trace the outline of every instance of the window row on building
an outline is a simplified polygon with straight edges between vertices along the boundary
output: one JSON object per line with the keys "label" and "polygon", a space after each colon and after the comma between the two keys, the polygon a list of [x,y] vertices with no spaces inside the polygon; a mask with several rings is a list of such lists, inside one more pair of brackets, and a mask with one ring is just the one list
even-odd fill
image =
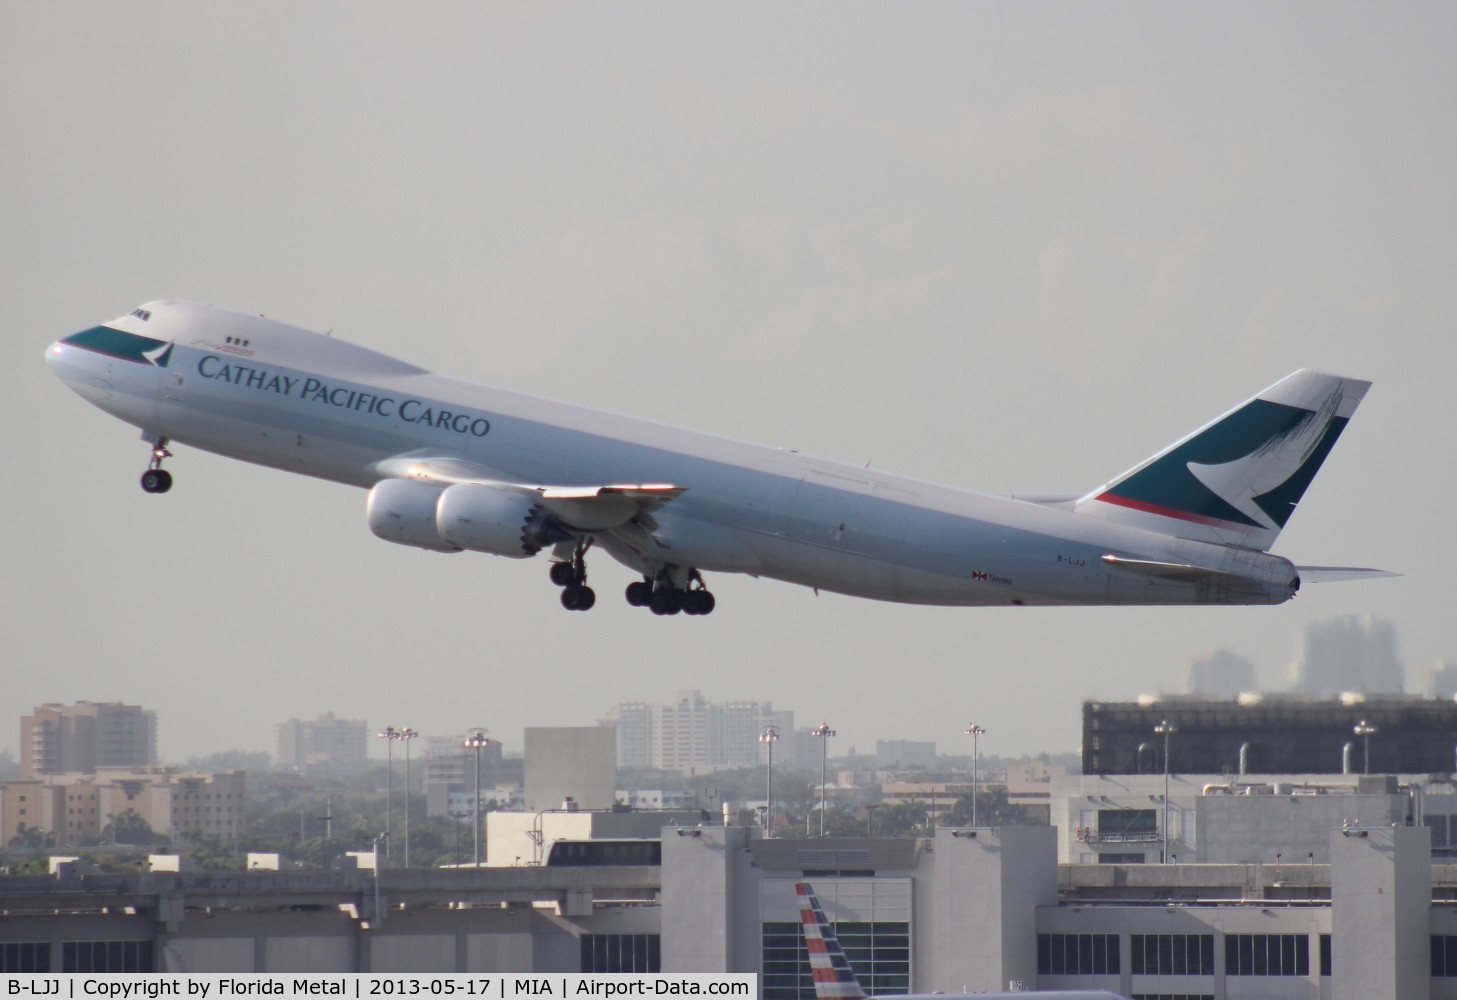
{"label": "window row on building", "polygon": [[50,973],[49,943],[45,942],[0,942],[0,973],[9,974],[38,973]]}
{"label": "window row on building", "polygon": [[1120,975],[1119,935],[1115,934],[1038,934],[1038,975]]}
{"label": "window row on building", "polygon": [[[1310,972],[1310,937],[1302,934],[1228,934],[1224,936],[1226,974],[1232,976],[1308,976]],[[1134,934],[1130,936],[1131,975],[1215,975],[1215,936],[1211,934]],[[1116,975],[1121,973],[1118,934],[1038,934],[1038,975]],[[1457,975],[1457,937],[1433,936],[1433,975]],[[1319,974],[1331,975],[1331,935],[1319,936]]]}
{"label": "window row on building", "polygon": [[[62,967],[59,971],[65,973],[150,973],[155,971],[153,941],[75,941],[62,943]],[[0,942],[0,974],[44,974],[52,972],[51,943],[43,942]]]}
{"label": "window row on building", "polygon": [[1308,976],[1310,972],[1310,949],[1309,934],[1227,934],[1225,938],[1226,974],[1233,976]]}
{"label": "window row on building", "polygon": [[1131,972],[1135,975],[1214,975],[1214,938],[1212,934],[1133,934],[1131,938]]}
{"label": "window row on building", "polygon": [[[908,923],[891,921],[847,922],[834,924],[837,938],[860,985],[869,994],[904,994],[910,991],[910,927]],[[761,996],[764,1000],[798,1000],[816,995],[801,923],[795,922],[768,922],[763,924]]]}
{"label": "window row on building", "polygon": [[583,934],[580,938],[581,972],[586,973],[660,973],[661,969],[660,934],[641,934]]}
{"label": "window row on building", "polygon": [[1431,935],[1431,977],[1436,978],[1457,978],[1457,935]]}

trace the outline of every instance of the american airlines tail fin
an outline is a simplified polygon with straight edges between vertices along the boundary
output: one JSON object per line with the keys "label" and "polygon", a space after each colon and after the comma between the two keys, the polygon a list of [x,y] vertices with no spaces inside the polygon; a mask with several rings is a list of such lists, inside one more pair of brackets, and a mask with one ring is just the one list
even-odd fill
{"label": "american airlines tail fin", "polygon": [[1079,498],[1073,506],[1078,513],[1167,535],[1264,550],[1272,546],[1371,384],[1366,381],[1302,369],[1105,485]]}
{"label": "american airlines tail fin", "polygon": [[[816,1000],[868,1000],[868,996],[861,987],[852,970],[834,931],[812,889],[807,883],[797,882],[795,886],[799,901],[802,927],[811,967]],[[1074,990],[1070,991],[1036,991],[975,993],[976,997],[988,1000],[1009,1000],[1029,995],[1044,997],[1048,1000],[1121,1000],[1117,995],[1103,990]],[[942,1000],[944,993],[881,995],[876,1000]]]}
{"label": "american airlines tail fin", "polygon": [[820,904],[808,883],[799,882],[795,884],[800,906],[800,914],[817,1000],[864,1000],[867,996],[860,986],[839,943],[832,924],[828,921]]}

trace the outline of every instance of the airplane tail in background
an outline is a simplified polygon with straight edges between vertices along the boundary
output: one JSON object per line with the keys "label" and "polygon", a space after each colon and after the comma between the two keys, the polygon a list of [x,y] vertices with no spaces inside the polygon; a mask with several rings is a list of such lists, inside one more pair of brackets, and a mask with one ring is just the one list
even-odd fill
{"label": "airplane tail in background", "polygon": [[1371,384],[1366,381],[1302,369],[1109,483],[1079,498],[1073,508],[1081,514],[1177,537],[1264,550],[1272,546]]}
{"label": "airplane tail in background", "polygon": [[[869,1000],[869,996],[861,987],[850,966],[833,928],[809,884],[798,881],[795,886],[799,901],[801,921],[813,976],[816,1000]],[[1103,990],[1072,990],[1064,991],[979,992],[972,995],[985,1000],[1010,1000],[1015,997],[1036,996],[1052,1000],[1121,1000],[1117,995]],[[876,1000],[940,1000],[945,994],[939,992],[931,993],[881,995]]]}
{"label": "airplane tail in background", "polygon": [[801,921],[812,972],[817,1000],[863,1000],[868,996],[860,986],[839,943],[832,924],[828,921],[820,904],[807,883],[800,882],[795,884],[800,906]]}

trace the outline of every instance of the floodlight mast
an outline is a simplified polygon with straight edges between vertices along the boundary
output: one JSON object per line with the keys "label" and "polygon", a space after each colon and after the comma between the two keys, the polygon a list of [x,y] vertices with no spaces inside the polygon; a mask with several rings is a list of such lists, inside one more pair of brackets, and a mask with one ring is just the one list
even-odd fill
{"label": "floodlight mast", "polygon": [[1178,731],[1177,726],[1165,719],[1160,722],[1154,729],[1155,735],[1162,735],[1164,739],[1164,752],[1163,756],[1164,772],[1163,818],[1162,827],[1162,862],[1167,863],[1169,859],[1169,797],[1170,793],[1169,782],[1170,771],[1169,762],[1169,746],[1170,736]]}
{"label": "floodlight mast", "polygon": [[963,732],[967,735],[972,735],[973,742],[972,791],[972,811],[971,824],[973,828],[978,826],[977,818],[978,786],[978,744],[979,736],[987,733],[987,729],[977,724],[973,723]]}
{"label": "floodlight mast", "polygon": [[[390,833],[392,806],[391,794],[392,788],[392,750],[394,741],[398,738],[398,731],[390,724],[377,734],[377,738],[385,740],[387,749],[386,801],[385,828],[384,832],[385,858],[389,858],[391,840]],[[376,864],[378,864],[377,847],[376,848]]]}
{"label": "floodlight mast", "polygon": [[825,832],[826,789],[827,781],[827,757],[828,739],[837,735],[836,731],[830,728],[827,722],[823,722],[811,731],[811,735],[822,739],[822,778],[821,782],[819,836],[824,838]]}
{"label": "floodlight mast", "polygon": [[1353,728],[1353,734],[1363,739],[1364,764],[1362,773],[1370,775],[1370,736],[1380,732],[1378,728],[1368,723],[1366,719],[1361,719]]}
{"label": "floodlight mast", "polygon": [[485,730],[478,728],[470,732],[462,741],[462,746],[475,752],[475,787],[473,807],[473,848],[474,867],[479,868],[481,864],[481,782],[480,759],[482,749],[497,742],[485,736]]}
{"label": "floodlight mast", "polygon": [[419,735],[417,731],[407,727],[396,732],[395,739],[402,741],[405,745],[406,777],[404,820],[405,851],[404,864],[406,868],[410,868],[410,742]]}
{"label": "floodlight mast", "polygon": [[767,753],[766,782],[766,793],[765,838],[773,838],[774,802],[772,792],[772,781],[773,751],[774,745],[780,738],[777,728],[773,726],[768,726],[763,729],[758,738],[759,742],[765,744]]}

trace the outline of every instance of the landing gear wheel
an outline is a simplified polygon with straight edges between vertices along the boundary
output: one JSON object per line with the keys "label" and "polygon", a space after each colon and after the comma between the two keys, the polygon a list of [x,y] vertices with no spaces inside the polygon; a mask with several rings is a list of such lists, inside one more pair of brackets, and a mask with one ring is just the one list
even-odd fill
{"label": "landing gear wheel", "polygon": [[567,562],[553,562],[550,567],[549,574],[552,583],[560,587],[569,587],[575,583],[576,571],[573,565]]}
{"label": "landing gear wheel", "polygon": [[150,469],[143,473],[141,480],[141,486],[144,491],[151,494],[167,493],[172,486],[172,475],[164,469],[157,469]]}
{"label": "landing gear wheel", "polygon": [[655,615],[674,615],[682,611],[682,592],[672,588],[658,588],[652,592],[648,606]]}
{"label": "landing gear wheel", "polygon": [[649,605],[652,594],[652,584],[647,581],[638,581],[628,585],[625,592],[627,603],[634,607],[644,607]]}
{"label": "landing gear wheel", "polygon": [[172,487],[172,476],[162,468],[163,459],[171,457],[171,453],[166,447],[167,439],[144,432],[142,436],[151,446],[151,458],[148,465],[148,470],[141,476],[141,486],[145,492],[154,494],[167,492]]}
{"label": "landing gear wheel", "polygon": [[564,608],[570,611],[585,611],[591,609],[595,604],[595,593],[590,587],[582,586],[569,586],[563,589],[561,596],[561,602]]}
{"label": "landing gear wheel", "polygon": [[684,592],[682,596],[682,608],[685,614],[697,616],[711,614],[716,604],[715,598],[709,591],[701,589]]}

